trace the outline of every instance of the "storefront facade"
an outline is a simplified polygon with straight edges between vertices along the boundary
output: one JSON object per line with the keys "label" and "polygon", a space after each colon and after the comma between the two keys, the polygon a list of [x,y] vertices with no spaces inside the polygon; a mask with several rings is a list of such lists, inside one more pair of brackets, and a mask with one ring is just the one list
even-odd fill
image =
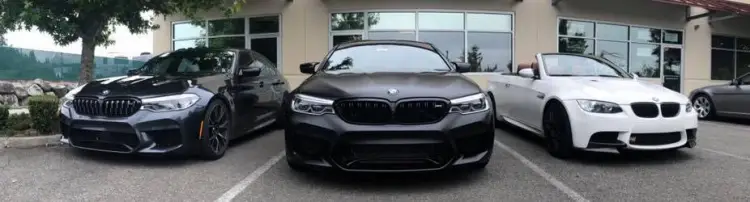
{"label": "storefront facade", "polygon": [[750,23],[750,17],[741,15],[722,17],[739,11],[720,7],[704,8],[660,0],[412,0],[408,1],[392,0],[249,0],[243,11],[228,19],[218,13],[206,13],[201,26],[195,26],[179,15],[158,18],[161,29],[154,31],[154,53],[195,46],[251,48],[269,57],[295,87],[307,77],[299,72],[298,65],[305,62],[319,61],[332,46],[342,42],[361,39],[405,39],[432,42],[450,59],[474,64],[473,72],[465,74],[486,88],[487,78],[496,73],[511,71],[519,63],[533,62],[536,52],[571,52],[597,55],[608,59],[622,68],[639,75],[644,79],[683,93],[706,85],[726,83],[734,77],[750,72]]}

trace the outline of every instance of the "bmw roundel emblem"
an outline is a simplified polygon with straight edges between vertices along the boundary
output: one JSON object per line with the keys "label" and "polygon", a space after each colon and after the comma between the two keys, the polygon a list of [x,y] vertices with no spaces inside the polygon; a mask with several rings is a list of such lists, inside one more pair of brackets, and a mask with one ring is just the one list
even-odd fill
{"label": "bmw roundel emblem", "polygon": [[655,102],[659,102],[659,99],[657,97],[653,97],[652,100]]}
{"label": "bmw roundel emblem", "polygon": [[107,95],[111,92],[108,90],[104,90],[103,92],[102,90],[102,95]]}
{"label": "bmw roundel emblem", "polygon": [[390,95],[395,95],[399,93],[400,92],[396,89],[391,88],[393,89],[388,89],[387,93]]}

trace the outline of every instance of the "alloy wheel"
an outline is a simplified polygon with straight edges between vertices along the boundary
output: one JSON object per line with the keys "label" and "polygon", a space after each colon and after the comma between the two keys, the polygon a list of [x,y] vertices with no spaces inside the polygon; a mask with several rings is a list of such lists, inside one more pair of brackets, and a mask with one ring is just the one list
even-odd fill
{"label": "alloy wheel", "polygon": [[226,149],[228,145],[228,141],[227,134],[229,127],[229,118],[227,114],[227,111],[224,105],[219,104],[214,107],[210,112],[207,118],[205,127],[207,128],[208,136],[208,145],[212,152],[216,154],[220,154],[222,152]]}
{"label": "alloy wheel", "polygon": [[711,104],[709,100],[705,96],[701,96],[697,98],[696,98],[694,102],[694,108],[698,114],[699,119],[700,118],[704,118],[708,117],[711,111]]}
{"label": "alloy wheel", "polygon": [[559,148],[559,137],[560,137],[558,129],[558,125],[556,121],[554,110],[548,110],[546,116],[544,116],[543,126],[545,138],[545,143],[546,141],[548,150],[553,151],[557,151]]}

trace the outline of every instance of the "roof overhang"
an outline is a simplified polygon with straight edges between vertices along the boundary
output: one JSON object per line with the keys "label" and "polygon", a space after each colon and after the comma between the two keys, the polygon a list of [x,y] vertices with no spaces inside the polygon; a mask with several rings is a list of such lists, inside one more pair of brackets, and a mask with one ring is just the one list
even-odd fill
{"label": "roof overhang", "polygon": [[[692,6],[704,8],[709,11],[701,14],[693,15],[689,15],[686,17],[686,21],[690,21],[694,19],[705,17],[710,17],[709,22],[712,22],[729,19],[744,15],[750,16],[750,4],[742,3],[734,1],[728,0],[651,0],[653,1],[672,4],[686,6]],[[551,0],[552,5],[555,6],[563,0]],[[720,13],[727,13],[724,15],[718,16],[716,15]]]}

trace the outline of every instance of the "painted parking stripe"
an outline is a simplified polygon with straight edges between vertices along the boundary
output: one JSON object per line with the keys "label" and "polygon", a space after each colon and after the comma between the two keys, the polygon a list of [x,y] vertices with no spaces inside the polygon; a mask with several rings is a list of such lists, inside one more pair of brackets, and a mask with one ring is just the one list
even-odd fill
{"label": "painted parking stripe", "polygon": [[721,155],[738,159],[748,161],[750,161],[750,158],[738,155],[725,152],[701,147],[702,148],[697,148],[699,149],[713,153]]}
{"label": "painted parking stripe", "polygon": [[281,151],[280,153],[270,159],[264,164],[258,168],[230,189],[224,193],[221,197],[214,201],[217,202],[229,202],[233,200],[237,195],[243,191],[250,185],[266,172],[274,165],[279,161],[285,156],[285,151]]}
{"label": "painted parking stripe", "polygon": [[579,202],[589,202],[589,200],[585,198],[580,194],[560,181],[550,174],[528,159],[511,148],[503,144],[497,140],[494,140],[495,145],[504,150],[523,163],[527,167],[542,177],[558,189],[563,192],[567,195],[573,200]]}

